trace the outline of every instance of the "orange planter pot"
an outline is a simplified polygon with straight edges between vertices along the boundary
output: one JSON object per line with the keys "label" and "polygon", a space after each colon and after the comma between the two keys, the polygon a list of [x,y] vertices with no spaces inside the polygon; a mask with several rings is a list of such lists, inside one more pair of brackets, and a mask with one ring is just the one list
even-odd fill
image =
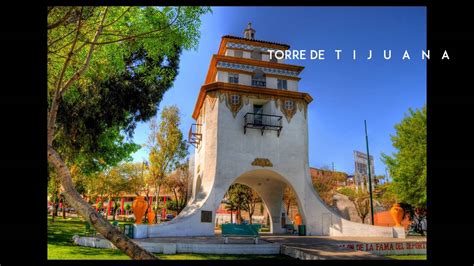
{"label": "orange planter pot", "polygon": [[401,223],[404,213],[403,207],[402,209],[400,206],[400,204],[394,204],[390,210],[390,213],[395,223],[395,226],[399,227],[402,226]]}
{"label": "orange planter pot", "polygon": [[155,221],[155,213],[154,211],[150,209],[148,212],[147,216],[148,220],[149,225],[150,224],[154,224],[155,223],[154,219]]}
{"label": "orange planter pot", "polygon": [[142,222],[143,217],[148,206],[148,203],[145,201],[143,196],[137,196],[135,200],[133,201],[132,206],[133,213],[135,217],[136,221],[134,222],[137,224],[141,224]]}
{"label": "orange planter pot", "polygon": [[297,225],[301,225],[302,223],[302,218],[300,214],[298,213],[294,216],[295,224]]}

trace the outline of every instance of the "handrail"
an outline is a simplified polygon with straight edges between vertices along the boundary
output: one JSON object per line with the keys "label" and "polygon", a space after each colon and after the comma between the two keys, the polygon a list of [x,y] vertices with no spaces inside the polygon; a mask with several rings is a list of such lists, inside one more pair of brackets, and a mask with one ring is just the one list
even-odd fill
{"label": "handrail", "polygon": [[191,124],[191,126],[188,133],[188,142],[197,148],[199,145],[202,139],[202,134],[201,130],[202,128],[202,124]]}
{"label": "handrail", "polygon": [[249,113],[244,114],[244,134],[246,134],[247,128],[261,129],[262,136],[265,130],[275,130],[278,132],[277,136],[279,136],[282,128],[282,116],[268,114],[260,113]]}
{"label": "handrail", "polygon": [[277,117],[280,119],[282,119],[282,116],[274,115],[267,114],[257,113],[251,113],[249,112],[245,114],[244,117],[245,117],[250,114],[251,115],[260,115],[264,116]]}

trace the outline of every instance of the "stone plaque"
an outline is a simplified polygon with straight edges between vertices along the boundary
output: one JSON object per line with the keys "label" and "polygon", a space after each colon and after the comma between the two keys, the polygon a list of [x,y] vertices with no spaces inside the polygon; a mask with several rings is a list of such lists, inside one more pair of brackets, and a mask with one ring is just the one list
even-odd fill
{"label": "stone plaque", "polygon": [[204,223],[212,223],[212,211],[206,211],[202,210],[201,213],[201,222]]}

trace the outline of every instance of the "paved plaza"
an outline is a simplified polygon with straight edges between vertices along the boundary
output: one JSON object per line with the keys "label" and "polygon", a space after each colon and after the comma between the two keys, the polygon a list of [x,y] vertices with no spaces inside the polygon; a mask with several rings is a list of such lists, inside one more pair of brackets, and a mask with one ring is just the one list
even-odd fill
{"label": "paved plaza", "polygon": [[254,244],[253,239],[249,237],[229,237],[229,244],[224,244],[223,238],[219,235],[206,237],[165,237],[141,239],[133,240],[145,248],[154,252],[166,252],[166,250],[172,250],[169,252],[183,253],[183,250],[193,251],[193,253],[207,253],[224,254],[228,252],[235,254],[284,254],[295,258],[309,260],[330,260],[334,259],[339,260],[359,260],[387,260],[387,257],[376,255],[367,251],[359,250],[353,250],[341,247],[338,245],[352,243],[350,244],[391,243],[422,242],[426,241],[426,237],[409,237],[406,239],[367,237],[338,237],[316,236],[300,236],[267,234],[263,233],[257,244]]}

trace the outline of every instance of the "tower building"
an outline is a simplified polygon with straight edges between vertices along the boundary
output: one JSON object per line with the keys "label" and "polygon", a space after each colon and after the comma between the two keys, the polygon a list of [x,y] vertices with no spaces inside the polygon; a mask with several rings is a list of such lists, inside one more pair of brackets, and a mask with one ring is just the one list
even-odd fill
{"label": "tower building", "polygon": [[286,230],[282,227],[289,221],[283,206],[283,194],[286,186],[290,186],[295,193],[299,210],[308,235],[364,236],[404,237],[403,228],[382,227],[356,223],[344,219],[339,216],[320,199],[312,184],[308,156],[308,105],[313,101],[312,97],[299,86],[300,75],[304,67],[285,63],[283,60],[271,59],[268,50],[288,50],[290,45],[256,39],[256,32],[249,23],[242,37],[223,35],[217,53],[212,56],[205,81],[200,90],[192,116],[196,120],[189,132],[189,142],[194,145],[194,170],[191,195],[186,208],[174,219],[163,224],[136,228],[136,237],[183,236],[199,236],[214,235],[215,214],[228,188],[234,183],[244,184],[255,190],[263,200],[270,216],[271,233],[281,233]]}

